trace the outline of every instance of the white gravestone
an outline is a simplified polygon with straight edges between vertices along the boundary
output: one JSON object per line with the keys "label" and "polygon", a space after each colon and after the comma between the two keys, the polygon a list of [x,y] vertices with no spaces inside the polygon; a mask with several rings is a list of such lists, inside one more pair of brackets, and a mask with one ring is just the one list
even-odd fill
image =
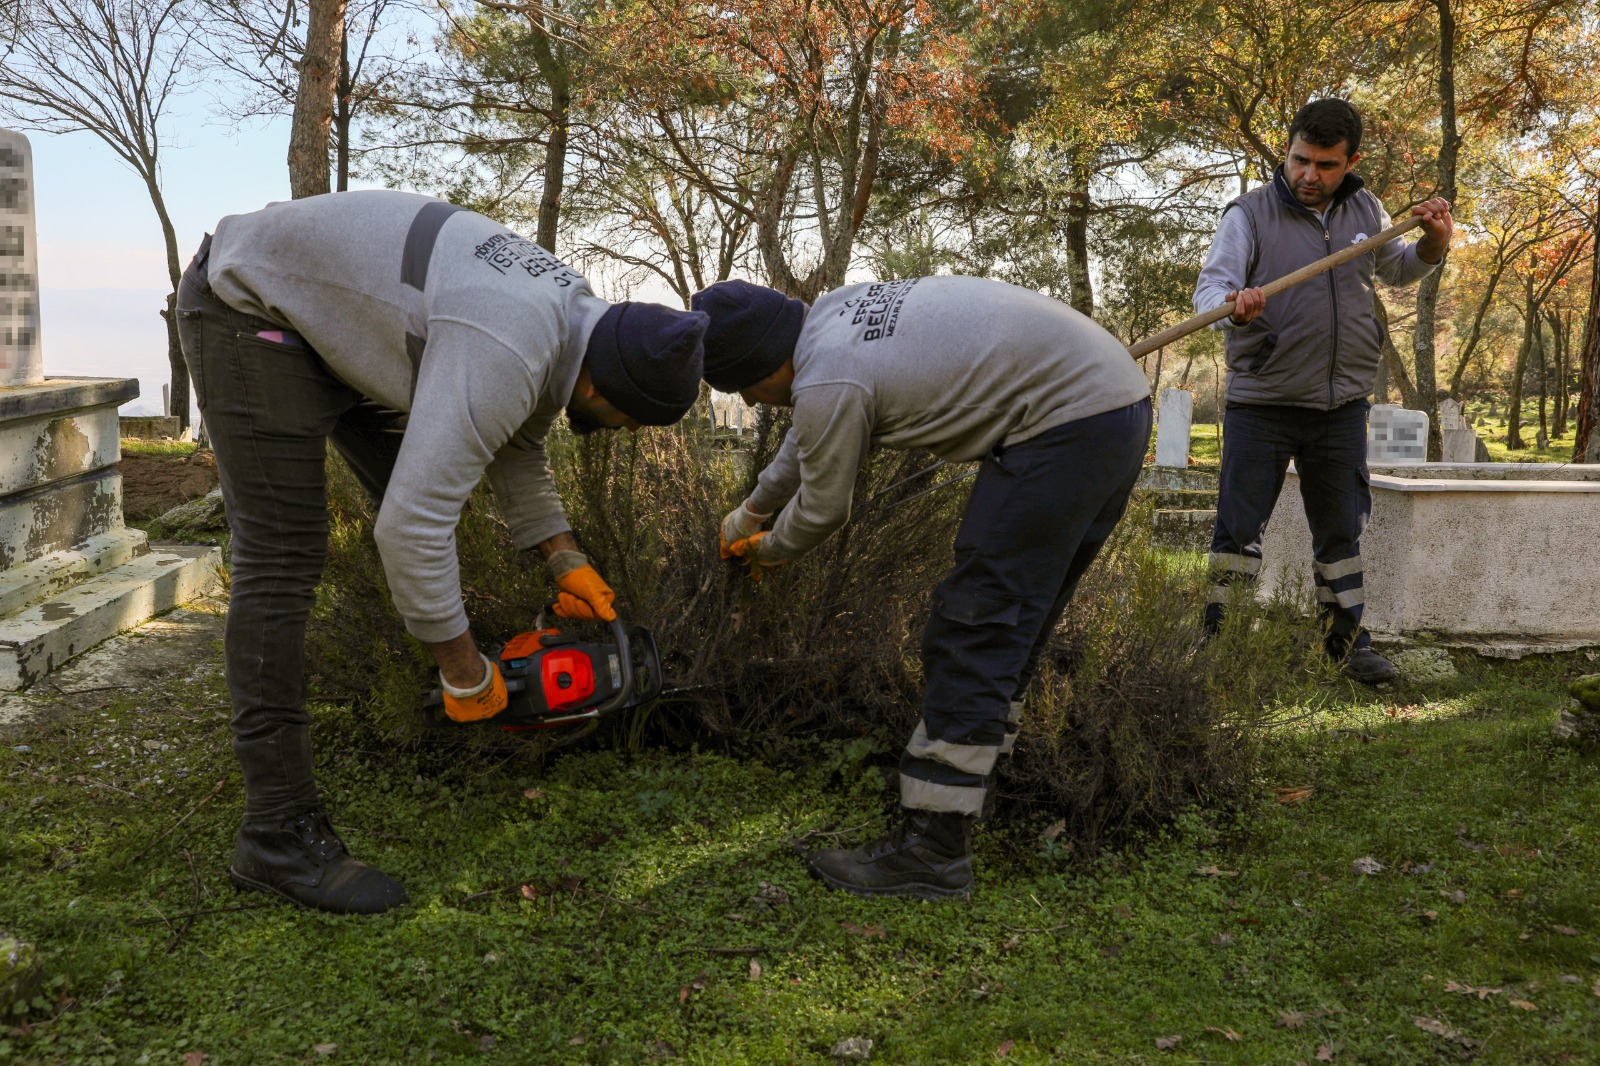
{"label": "white gravestone", "polygon": [[136,379],[45,377],[41,352],[30,149],[23,135],[0,129],[0,692],[23,688],[104,639],[216,587],[221,558],[215,547],[152,547],[143,531],[126,527],[122,508],[118,406],[139,394]]}
{"label": "white gravestone", "polygon": [[1475,430],[1464,420],[1461,403],[1452,399],[1440,400],[1439,410],[1442,445],[1442,461],[1446,463],[1474,463],[1478,461],[1478,440]]}
{"label": "white gravestone", "polygon": [[1370,410],[1368,437],[1368,463],[1392,464],[1397,463],[1421,463],[1425,461],[1428,432],[1428,415],[1424,412],[1414,411],[1391,405],[1374,405]]}
{"label": "white gravestone", "polygon": [[44,379],[40,343],[37,259],[33,208],[31,153],[26,137],[0,128],[0,386],[32,385]]}
{"label": "white gravestone", "polygon": [[1188,468],[1193,404],[1193,395],[1189,391],[1168,387],[1161,392],[1155,459],[1155,465],[1163,467]]}

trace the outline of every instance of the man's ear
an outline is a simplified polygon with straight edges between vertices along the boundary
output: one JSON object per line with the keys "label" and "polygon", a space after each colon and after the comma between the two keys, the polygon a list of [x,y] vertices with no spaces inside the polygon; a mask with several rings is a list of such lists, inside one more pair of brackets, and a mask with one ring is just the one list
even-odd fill
{"label": "man's ear", "polygon": [[594,386],[586,361],[581,367],[573,388],[572,398],[584,401],[591,401],[600,394]]}
{"label": "man's ear", "polygon": [[1355,164],[1361,157],[1360,152],[1349,155],[1347,162],[1347,166],[1353,167]]}

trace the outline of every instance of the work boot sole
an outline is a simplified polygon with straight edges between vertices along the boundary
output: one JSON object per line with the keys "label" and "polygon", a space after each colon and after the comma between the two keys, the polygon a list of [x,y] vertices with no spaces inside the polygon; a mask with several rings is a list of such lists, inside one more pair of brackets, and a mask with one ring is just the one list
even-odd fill
{"label": "work boot sole", "polygon": [[230,867],[230,880],[238,892],[258,892],[271,895],[297,906],[305,907],[306,905],[297,900],[271,885],[253,880],[240,874],[234,869]]}
{"label": "work boot sole", "polygon": [[924,883],[908,883],[890,886],[863,886],[838,879],[808,864],[808,869],[812,875],[832,888],[862,897],[905,896],[931,901],[950,899],[969,899],[972,889],[971,884],[956,888]]}

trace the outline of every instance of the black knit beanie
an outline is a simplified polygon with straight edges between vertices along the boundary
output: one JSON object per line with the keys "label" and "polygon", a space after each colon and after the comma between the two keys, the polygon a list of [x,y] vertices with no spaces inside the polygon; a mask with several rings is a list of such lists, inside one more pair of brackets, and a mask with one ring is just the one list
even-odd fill
{"label": "black knit beanie", "polygon": [[767,378],[792,356],[807,313],[807,305],[773,289],[736,279],[714,284],[691,297],[692,308],[710,315],[710,324],[705,337],[705,380],[716,390],[735,393]]}
{"label": "black knit beanie", "polygon": [[709,320],[705,313],[679,311],[652,303],[624,302],[611,305],[593,328],[586,351],[586,361],[593,386],[604,399],[627,416],[644,425],[669,425],[683,417],[698,398],[704,355],[703,340]]}

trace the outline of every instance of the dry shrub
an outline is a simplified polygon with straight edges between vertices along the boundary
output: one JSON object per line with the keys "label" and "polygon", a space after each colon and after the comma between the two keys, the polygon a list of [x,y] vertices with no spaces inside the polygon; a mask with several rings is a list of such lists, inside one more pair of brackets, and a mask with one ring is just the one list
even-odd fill
{"label": "dry shrub", "polygon": [[[651,712],[653,726],[694,740],[769,741],[789,736],[879,736],[890,761],[920,714],[919,640],[931,590],[951,565],[951,547],[971,480],[926,492],[972,468],[934,465],[925,453],[875,452],[858,477],[852,521],[809,556],[752,583],[739,564],[719,559],[716,531],[721,516],[744,498],[780,440],[786,421],[764,419],[754,440],[729,441],[694,416],[673,428],[575,438],[559,428],[549,442],[553,471],[582,546],[616,591],[623,617],[655,631],[665,659],[668,692]],[[1085,578],[1030,695],[1016,755],[1000,780],[1006,805],[1060,811],[1072,841],[1088,848],[1165,820],[1186,804],[1228,802],[1251,783],[1256,740],[1286,686],[1315,673],[1316,635],[1303,621],[1241,605],[1224,634],[1202,648],[1198,626],[1204,592],[1203,563],[1192,553],[1168,553],[1149,543],[1149,511],[1135,507]],[[418,691],[431,682],[428,658],[404,631],[388,602],[370,533],[371,509],[339,463],[331,471],[332,552],[313,627],[312,663],[324,694],[354,696],[371,691],[370,716],[394,734],[416,733]],[[527,627],[552,590],[541,565],[520,557],[486,492],[473,498],[458,532],[464,594],[477,638],[487,646]]]}

